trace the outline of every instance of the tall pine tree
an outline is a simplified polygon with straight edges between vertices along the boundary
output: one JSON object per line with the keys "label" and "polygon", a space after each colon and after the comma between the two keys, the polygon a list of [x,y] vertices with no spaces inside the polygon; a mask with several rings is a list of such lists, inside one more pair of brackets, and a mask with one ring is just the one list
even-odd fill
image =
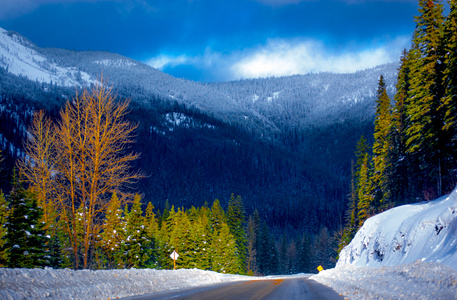
{"label": "tall pine tree", "polygon": [[50,255],[46,245],[51,236],[46,236],[45,232],[43,228],[45,224],[40,222],[43,212],[41,208],[37,206],[37,201],[34,195],[29,191],[23,188],[21,179],[13,175],[13,188],[9,196],[10,207],[10,211],[6,219],[5,227],[7,231],[6,234],[6,242],[3,249],[8,249],[8,261],[7,266],[11,268],[27,268],[42,267],[50,265]]}
{"label": "tall pine tree", "polygon": [[231,233],[234,237],[236,241],[237,254],[238,258],[238,264],[242,274],[246,273],[246,255],[247,251],[246,244],[245,219],[245,211],[242,198],[239,195],[235,198],[233,194],[232,194],[229,202],[227,214],[227,220],[229,228]]}
{"label": "tall pine tree", "polygon": [[123,247],[124,257],[124,262],[127,267],[139,268],[148,266],[151,262],[151,252],[151,240],[147,234],[145,223],[145,218],[144,218],[141,206],[141,198],[139,195],[135,195],[132,206],[129,212],[126,210],[125,216],[126,222],[125,238]]}
{"label": "tall pine tree", "polygon": [[386,206],[390,196],[386,178],[386,172],[389,166],[387,157],[389,145],[389,131],[391,120],[391,105],[389,96],[387,95],[386,86],[383,76],[381,75],[379,80],[379,84],[377,93],[375,125],[374,133],[373,154],[374,171],[372,176],[373,184],[374,202],[376,209],[380,209],[381,206]]}
{"label": "tall pine tree", "polygon": [[230,232],[230,229],[226,223],[222,223],[219,230],[214,230],[211,234],[211,244],[210,248],[211,258],[211,270],[216,272],[225,273],[240,273],[242,270],[237,257],[236,241],[234,237]]}
{"label": "tall pine tree", "polygon": [[6,242],[6,236],[7,230],[5,226],[9,212],[8,208],[9,204],[4,194],[0,190],[0,267],[5,267],[7,266],[9,249],[5,247]]}
{"label": "tall pine tree", "polygon": [[371,174],[371,168],[369,164],[369,155],[365,154],[363,162],[360,170],[360,174],[358,184],[358,212],[359,226],[363,225],[364,221],[374,213],[373,202]]}
{"label": "tall pine tree", "polygon": [[124,257],[122,249],[122,244],[124,243],[126,222],[121,207],[121,202],[116,193],[114,193],[111,198],[105,217],[103,227],[103,231],[101,234],[101,239],[100,243],[107,257],[107,268],[124,268]]}
{"label": "tall pine tree", "polygon": [[443,129],[443,110],[439,109],[444,95],[442,80],[443,66],[443,51],[441,42],[443,35],[443,6],[438,1],[428,0],[419,0],[419,7],[420,16],[416,18],[416,25],[411,52],[413,59],[411,66],[411,87],[408,94],[407,113],[410,119],[407,131],[407,145],[409,153],[417,153],[421,160],[423,176],[426,180],[424,190],[430,190],[436,196],[442,194],[442,177],[445,152],[442,146],[447,144]]}
{"label": "tall pine tree", "polygon": [[396,93],[394,97],[395,103],[392,113],[392,120],[389,131],[390,138],[388,153],[389,167],[386,176],[387,185],[390,192],[391,201],[395,204],[404,204],[409,199],[415,199],[417,196],[416,186],[417,180],[412,180],[418,172],[417,169],[418,164],[413,160],[418,157],[407,152],[406,141],[407,140],[406,131],[409,119],[407,115],[406,104],[408,93],[410,89],[411,71],[411,57],[408,51],[404,50],[401,59],[401,64],[397,76]]}
{"label": "tall pine tree", "polygon": [[457,2],[453,0],[449,1],[450,9],[450,13],[446,19],[444,33],[444,48],[445,58],[444,63],[446,68],[443,77],[445,92],[443,104],[443,110],[445,111],[444,122],[444,130],[446,130],[450,138],[446,148],[450,154],[449,158],[450,160],[449,164],[453,171],[451,174],[451,178],[455,178],[455,174],[457,157],[457,81]]}

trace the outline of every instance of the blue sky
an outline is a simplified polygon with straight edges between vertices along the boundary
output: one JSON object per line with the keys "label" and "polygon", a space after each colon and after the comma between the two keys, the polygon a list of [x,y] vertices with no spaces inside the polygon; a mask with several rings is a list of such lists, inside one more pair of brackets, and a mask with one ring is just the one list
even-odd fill
{"label": "blue sky", "polygon": [[174,76],[205,82],[323,72],[351,72],[384,63],[398,61],[403,48],[409,47],[414,27],[414,17],[417,13],[417,0],[304,0],[128,0],[0,0],[0,27],[19,32],[41,47],[54,47],[81,50],[97,50],[114,52],[146,63]]}

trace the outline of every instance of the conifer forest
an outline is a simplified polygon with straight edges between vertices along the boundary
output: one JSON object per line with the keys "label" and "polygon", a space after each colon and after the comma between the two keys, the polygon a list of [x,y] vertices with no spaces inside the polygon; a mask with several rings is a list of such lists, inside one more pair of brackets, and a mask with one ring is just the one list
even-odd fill
{"label": "conifer forest", "polygon": [[[176,268],[195,268],[225,273],[256,275],[317,273],[317,266],[333,267],[342,248],[349,243],[367,218],[395,206],[434,199],[451,191],[457,182],[457,1],[449,0],[447,10],[441,1],[419,0],[419,11],[410,48],[403,51],[393,83],[388,74],[376,73],[378,85],[374,102],[357,106],[357,117],[342,111],[334,121],[324,115],[316,117],[297,102],[291,102],[287,116],[261,106],[257,118],[201,109],[198,105],[188,105],[148,92],[138,84],[110,84],[110,80],[123,83],[128,75],[118,74],[100,81],[104,84],[77,89],[35,82],[11,74],[0,66],[0,238],[0,267],[99,269],[144,268],[173,269],[172,251],[179,253]],[[228,92],[255,89],[260,85],[281,85],[284,81],[269,79],[199,85],[201,89],[217,88]],[[324,119],[321,124],[303,122],[305,118]],[[51,48],[50,54],[57,62],[61,53]],[[314,77],[325,80],[333,75],[321,74]],[[353,79],[342,76],[347,83]],[[285,80],[299,80],[293,76]]]}

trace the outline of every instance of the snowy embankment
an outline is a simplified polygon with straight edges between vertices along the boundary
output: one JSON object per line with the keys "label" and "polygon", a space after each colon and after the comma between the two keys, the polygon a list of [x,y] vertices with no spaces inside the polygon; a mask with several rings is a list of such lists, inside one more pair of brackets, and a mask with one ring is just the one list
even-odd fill
{"label": "snowy embankment", "polygon": [[454,269],[442,264],[427,262],[422,262],[419,260],[413,263],[396,266],[370,267],[361,267],[348,264],[332,269],[323,271],[316,275],[310,278],[314,280],[329,286],[342,295],[347,299],[409,299],[413,300],[420,299],[427,300],[431,299],[438,300],[448,300],[457,299],[457,274]]}
{"label": "snowy embankment", "polygon": [[372,217],[367,220],[349,245],[343,249],[335,269],[324,271],[311,278],[334,288],[338,292],[351,299],[385,298],[418,299],[457,299],[457,188],[450,195],[425,203],[406,205],[394,208]]}
{"label": "snowy embankment", "polygon": [[0,299],[112,299],[176,289],[230,281],[247,280],[245,276],[222,274],[194,269],[186,270],[162,270],[140,269],[110,270],[99,270],[95,271],[85,270],[76,271],[67,269],[62,270],[47,269],[0,269]]}

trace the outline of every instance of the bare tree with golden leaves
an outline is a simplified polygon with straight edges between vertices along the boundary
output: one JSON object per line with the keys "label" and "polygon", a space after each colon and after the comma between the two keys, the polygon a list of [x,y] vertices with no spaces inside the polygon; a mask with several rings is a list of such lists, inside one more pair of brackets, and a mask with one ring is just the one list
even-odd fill
{"label": "bare tree with golden leaves", "polygon": [[55,148],[55,130],[50,119],[46,117],[42,110],[35,113],[32,123],[28,131],[29,138],[24,143],[24,148],[26,155],[18,163],[19,170],[24,176],[25,180],[29,183],[32,190],[37,198],[37,203],[43,210],[43,215],[41,221],[45,222],[45,230],[54,224],[56,216],[55,206],[53,202],[54,180],[53,174],[56,155]]}
{"label": "bare tree with golden leaves", "polygon": [[[88,268],[90,260],[89,255],[96,241],[96,237],[102,226],[102,219],[107,209],[112,192],[122,194],[123,188],[139,179],[142,175],[131,170],[131,163],[138,158],[138,154],[127,152],[130,144],[135,143],[133,134],[136,127],[125,120],[125,116],[128,111],[128,101],[118,103],[111,90],[104,85],[99,85],[78,95],[62,109],[56,131],[56,147],[58,155],[56,162],[58,207],[66,232],[69,237],[75,259],[75,269],[79,268],[78,255],[82,253],[83,267]],[[82,219],[83,233],[82,241],[78,240],[76,219]]]}

